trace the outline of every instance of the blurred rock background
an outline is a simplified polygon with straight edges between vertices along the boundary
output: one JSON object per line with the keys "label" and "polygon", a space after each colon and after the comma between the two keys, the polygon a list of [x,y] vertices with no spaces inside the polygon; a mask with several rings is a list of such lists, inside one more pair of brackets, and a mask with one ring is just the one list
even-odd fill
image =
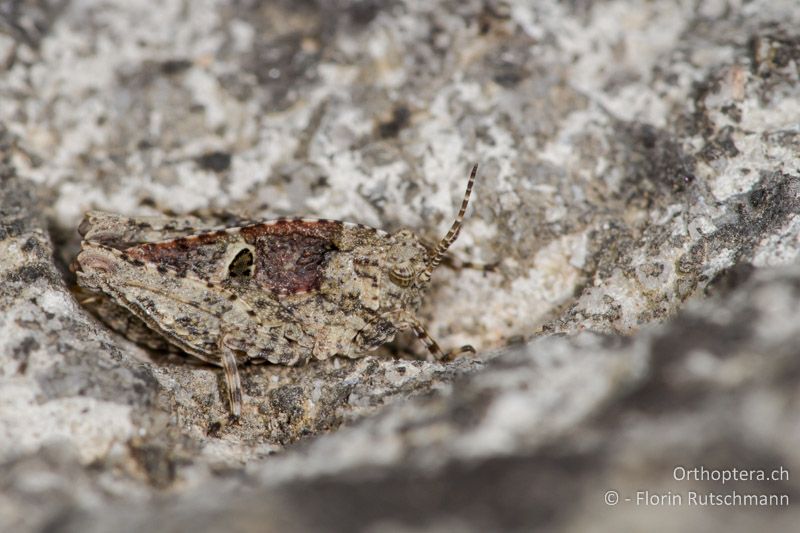
{"label": "blurred rock background", "polygon": [[[792,507],[689,506],[687,492],[780,494],[797,501],[800,429],[800,265],[800,11],[792,0],[498,2],[350,1],[5,1],[0,1],[0,530],[19,531],[521,531],[720,530],[788,530],[800,517]],[[356,221],[391,230],[406,226],[433,240],[447,231],[472,162],[482,163],[475,198],[454,253],[462,259],[501,263],[495,273],[439,270],[421,316],[445,347],[474,344],[478,357],[444,364],[419,360],[422,351],[410,336],[365,359],[327,361],[300,368],[254,367],[244,371],[246,410],[241,426],[225,427],[220,371],[142,349],[109,331],[76,303],[67,266],[78,249],[77,225],[86,209],[135,214],[224,210],[263,218],[296,214]],[[674,480],[673,468],[787,469],[789,480],[728,483]],[[683,506],[637,506],[637,490],[684,495]],[[619,491],[618,505],[604,503],[608,490]]]}

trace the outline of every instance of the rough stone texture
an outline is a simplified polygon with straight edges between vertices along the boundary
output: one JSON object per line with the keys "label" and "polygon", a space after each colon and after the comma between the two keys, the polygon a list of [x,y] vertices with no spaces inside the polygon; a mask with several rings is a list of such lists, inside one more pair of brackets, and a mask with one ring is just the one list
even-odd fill
{"label": "rough stone texture", "polygon": [[796,317],[800,310],[800,265],[762,272],[730,295],[692,306],[678,320],[640,335],[636,340],[624,340],[583,333],[571,339],[545,339],[505,353],[480,370],[458,380],[449,393],[423,398],[388,409],[358,425],[317,439],[308,446],[251,466],[242,481],[210,491],[208,485],[156,506],[112,509],[105,521],[93,523],[95,517],[70,517],[69,526],[80,531],[105,531],[118,521],[116,513],[125,515],[129,531],[190,527],[194,531],[216,531],[229,519],[232,527],[255,531],[263,524],[293,524],[289,530],[384,531],[629,531],[715,531],[725,524],[731,531],[752,531],[768,522],[772,531],[789,531],[800,517],[796,508],[745,508],[640,507],[622,502],[614,509],[603,504],[603,493],[612,488],[633,499],[637,490],[686,494],[695,491],[787,494],[792,501],[799,496],[797,481],[720,483],[672,480],[674,466],[721,468],[798,470],[800,457],[796,444],[800,434],[797,341],[800,331]]}
{"label": "rough stone texture", "polygon": [[[798,496],[798,384],[800,205],[800,15],[793,0],[682,2],[372,2],[148,2],[0,1],[0,530],[35,531],[178,530],[338,530],[342,531],[629,530],[789,529],[799,516],[790,508],[605,506],[604,491],[748,491]],[[413,359],[420,350],[409,337],[366,359],[329,361],[297,369],[255,366],[244,371],[246,410],[241,426],[225,426],[220,371],[139,348],[103,328],[69,292],[79,217],[90,208],[142,214],[226,210],[257,217],[297,214],[352,220],[392,230],[406,225],[435,240],[447,230],[471,162],[482,163],[474,206],[454,251],[460,258],[501,262],[497,273],[439,270],[421,316],[444,346],[478,346],[478,359],[441,364]],[[676,466],[789,469],[790,481],[734,484],[675,482],[671,470]]]}

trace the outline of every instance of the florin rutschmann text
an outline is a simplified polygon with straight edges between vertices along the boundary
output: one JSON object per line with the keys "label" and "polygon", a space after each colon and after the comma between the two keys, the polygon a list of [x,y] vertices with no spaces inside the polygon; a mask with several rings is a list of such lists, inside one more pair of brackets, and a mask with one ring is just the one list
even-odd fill
{"label": "florin rutschmann text", "polygon": [[[694,485],[691,490],[667,490],[662,486],[658,490],[638,488],[627,493],[612,489],[605,492],[604,500],[607,505],[614,506],[621,502],[629,503],[644,507],[658,506],[665,507],[693,506],[744,507],[787,507],[790,503],[788,494],[773,491],[763,490],[751,482],[776,483],[789,482],[789,471],[784,467],[768,469],[718,468],[709,469],[703,466],[691,467],[680,465],[673,468],[672,477],[675,482],[688,482]],[[737,490],[705,489],[701,487],[710,483],[722,485],[738,481]],[[740,484],[747,481],[746,488]],[[768,485],[761,485],[766,489]]]}

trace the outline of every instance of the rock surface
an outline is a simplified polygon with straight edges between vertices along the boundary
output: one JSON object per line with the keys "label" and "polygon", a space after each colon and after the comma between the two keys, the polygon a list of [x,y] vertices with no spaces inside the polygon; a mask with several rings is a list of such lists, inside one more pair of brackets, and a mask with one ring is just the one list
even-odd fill
{"label": "rock surface", "polygon": [[[0,4],[0,531],[260,530],[423,531],[693,529],[788,530],[799,518],[790,506],[691,506],[688,491],[798,496],[800,285],[800,14],[792,1],[704,2],[700,8],[682,2],[239,2],[39,1]],[[244,371],[246,410],[241,426],[225,426],[218,370],[140,348],[108,331],[77,302],[67,266],[78,248],[77,225],[84,211],[95,208],[130,214],[226,210],[261,218],[297,214],[356,221],[391,230],[407,225],[436,240],[450,223],[472,161],[482,163],[475,202],[454,252],[460,258],[501,264],[495,273],[440,269],[421,315],[443,346],[478,346],[478,357],[440,364],[413,358],[422,351],[407,337],[365,359],[325,361],[302,368],[254,367]],[[674,467],[787,469],[789,480],[734,482],[675,480]],[[683,496],[682,505],[636,505],[640,490]],[[615,506],[603,502],[609,489],[624,498]]]}

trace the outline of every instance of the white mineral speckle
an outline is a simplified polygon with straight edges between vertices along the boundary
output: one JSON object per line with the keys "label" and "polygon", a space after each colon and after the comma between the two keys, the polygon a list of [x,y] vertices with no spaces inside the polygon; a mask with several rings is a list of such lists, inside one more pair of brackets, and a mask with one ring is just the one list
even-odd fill
{"label": "white mineral speckle", "polygon": [[124,442],[134,435],[135,429],[129,416],[130,408],[120,404],[79,397],[54,399],[40,403],[32,389],[21,381],[16,383],[12,381],[4,384],[0,390],[0,403],[3,407],[0,422],[0,457],[7,458],[12,455],[33,452],[42,446],[53,444],[73,446],[84,465],[103,458],[115,442]]}

